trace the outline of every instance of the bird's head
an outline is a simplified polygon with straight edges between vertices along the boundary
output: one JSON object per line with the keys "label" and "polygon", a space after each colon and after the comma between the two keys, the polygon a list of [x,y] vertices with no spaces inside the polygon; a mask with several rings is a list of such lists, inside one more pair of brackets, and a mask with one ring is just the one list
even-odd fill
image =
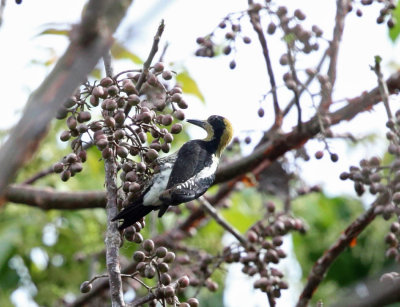
{"label": "bird's head", "polygon": [[208,136],[203,140],[208,141],[216,141],[218,145],[216,152],[217,156],[220,156],[222,152],[225,148],[230,142],[232,138],[233,134],[233,129],[231,123],[225,118],[221,116],[216,115],[212,115],[206,120],[192,120],[190,119],[186,121],[200,127],[206,130]]}

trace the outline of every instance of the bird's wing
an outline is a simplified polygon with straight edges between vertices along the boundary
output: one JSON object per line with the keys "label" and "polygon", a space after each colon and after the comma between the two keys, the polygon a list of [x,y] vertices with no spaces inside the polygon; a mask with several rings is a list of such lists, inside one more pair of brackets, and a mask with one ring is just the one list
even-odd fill
{"label": "bird's wing", "polygon": [[211,157],[205,148],[200,142],[191,141],[184,144],[178,152],[178,156],[174,165],[167,185],[167,189],[171,188],[175,186],[186,182],[201,171],[201,169],[213,163]]}
{"label": "bird's wing", "polygon": [[195,141],[191,141],[183,145],[179,151],[178,156],[174,165],[165,191],[159,198],[163,201],[158,216],[161,217],[165,212],[169,205],[177,205],[181,203],[187,202],[197,198],[205,192],[214,180],[214,176],[216,165],[212,167],[210,166],[215,162],[212,157],[207,151],[203,144]]}

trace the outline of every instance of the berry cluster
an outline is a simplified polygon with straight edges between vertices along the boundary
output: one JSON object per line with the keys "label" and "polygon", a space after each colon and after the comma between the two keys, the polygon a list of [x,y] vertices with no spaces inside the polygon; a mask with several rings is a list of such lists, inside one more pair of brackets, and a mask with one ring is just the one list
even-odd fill
{"label": "berry cluster", "polygon": [[247,233],[247,245],[238,247],[233,246],[225,249],[224,254],[226,263],[239,262],[243,264],[242,272],[250,276],[255,276],[258,274],[259,278],[254,282],[254,288],[259,289],[269,295],[272,299],[279,298],[281,294],[281,290],[288,289],[288,284],[283,279],[284,275],[281,271],[271,266],[279,263],[281,259],[285,258],[287,255],[281,247],[283,243],[283,236],[289,232],[294,230],[303,233],[306,231],[305,225],[300,219],[294,218],[282,212],[276,212],[275,205],[272,201],[265,204],[267,211],[265,218],[259,221],[250,228]]}
{"label": "berry cluster", "polygon": [[[188,302],[179,302],[178,295],[181,294],[184,289],[189,286],[190,281],[187,276],[183,276],[174,281],[169,273],[169,265],[173,263],[176,259],[175,253],[167,250],[168,249],[162,246],[156,248],[154,242],[151,240],[145,240],[142,244],[143,250],[137,251],[133,254],[133,259],[136,265],[134,276],[150,279],[157,278],[157,284],[154,288],[146,287],[155,294],[155,299],[150,304],[150,306],[156,306],[158,300],[163,300],[167,303],[174,306],[178,304],[182,307],[196,307],[200,304],[196,298],[191,298],[186,301]],[[143,280],[141,283],[144,284]]]}
{"label": "berry cluster", "polygon": [[[225,17],[219,24],[214,31],[207,35],[203,37],[198,37],[196,41],[200,48],[195,52],[196,56],[207,57],[214,57],[216,54],[217,46],[213,39],[216,34],[217,30],[223,31],[226,33],[224,34],[225,42],[222,51],[224,55],[229,55],[232,53],[236,54],[236,45],[239,40],[246,44],[251,44],[251,38],[242,32],[241,24],[240,24],[243,17],[248,15],[249,11],[242,11],[244,12],[232,13]],[[236,61],[232,59],[229,64],[229,67],[233,70],[236,66]],[[257,4],[252,10],[258,10],[263,9],[261,5]]]}
{"label": "berry cluster", "polygon": [[386,136],[390,143],[386,151],[393,157],[392,162],[388,165],[382,165],[381,160],[375,156],[368,159],[362,159],[358,166],[351,166],[350,171],[341,173],[340,178],[344,180],[348,179],[354,181],[354,189],[359,196],[365,193],[367,186],[369,191],[372,195],[376,195],[376,200],[374,203],[376,213],[382,215],[385,220],[390,220],[394,213],[397,217],[397,221],[392,222],[389,233],[385,236],[385,241],[388,245],[386,256],[396,258],[396,261],[400,262],[399,240],[400,236],[400,216],[398,208],[400,204],[400,111],[397,111],[394,119],[390,119],[386,125],[389,129]]}
{"label": "berry cluster", "polygon": [[[61,179],[65,181],[82,170],[82,163],[86,161],[86,149],[93,144],[100,150],[103,159],[114,159],[118,164],[118,170],[122,170],[120,176],[125,197],[123,205],[127,205],[140,190],[143,184],[153,171],[151,164],[158,156],[160,151],[166,153],[170,151],[173,135],[182,132],[182,124],[178,122],[186,118],[183,109],[189,107],[183,98],[181,88],[176,85],[169,89],[170,81],[173,77],[172,72],[164,69],[164,63],[158,62],[146,72],[136,71],[122,72],[113,77],[105,77],[98,82],[86,83],[66,102],[57,114],[57,119],[66,119],[67,129],[61,133],[60,140],[64,142],[72,140],[71,145],[73,152],[54,165],[53,170],[61,175]],[[92,119],[94,115],[93,108],[100,106],[100,119]]]}
{"label": "berry cluster", "polygon": [[[376,22],[379,24],[383,24],[386,19],[386,23],[389,28],[393,28],[395,25],[395,20],[392,16],[392,12],[395,8],[396,7],[395,2],[394,0],[361,0],[360,3],[363,6],[369,6],[373,4],[374,2],[377,3],[381,4],[382,7],[379,12],[379,16],[377,17]],[[362,17],[363,16],[363,12],[361,7],[357,7],[355,11],[358,17]],[[348,12],[353,11],[353,4],[350,3],[349,7],[348,8]]]}

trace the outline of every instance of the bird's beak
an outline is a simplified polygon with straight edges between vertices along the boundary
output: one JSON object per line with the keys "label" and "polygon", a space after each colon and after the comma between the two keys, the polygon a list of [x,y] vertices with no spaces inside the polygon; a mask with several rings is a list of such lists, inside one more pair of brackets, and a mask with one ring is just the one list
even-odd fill
{"label": "bird's beak", "polygon": [[199,120],[189,119],[186,121],[188,122],[195,125],[200,127],[204,129],[205,129],[206,121]]}

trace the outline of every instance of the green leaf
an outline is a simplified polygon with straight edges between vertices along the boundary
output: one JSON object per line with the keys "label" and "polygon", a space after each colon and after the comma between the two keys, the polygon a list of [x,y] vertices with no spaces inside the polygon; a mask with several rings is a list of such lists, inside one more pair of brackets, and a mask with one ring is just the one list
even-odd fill
{"label": "green leaf", "polygon": [[205,99],[198,86],[194,79],[191,77],[188,71],[184,70],[184,71],[178,74],[177,73],[176,79],[178,83],[182,86],[182,89],[184,93],[191,94],[195,96],[200,99],[203,103],[205,103]]}
{"label": "green leaf", "polygon": [[111,49],[111,53],[114,59],[128,59],[132,61],[133,63],[138,64],[143,64],[143,60],[141,59],[136,55],[131,52],[126,48],[124,46],[117,42],[116,42],[112,45]]}
{"label": "green leaf", "polygon": [[68,36],[70,32],[70,30],[65,29],[61,29],[49,28],[39,33],[38,36],[43,35],[61,35]]}
{"label": "green leaf", "polygon": [[389,36],[393,43],[394,42],[395,42],[399,36],[400,32],[400,7],[398,4],[395,9],[392,12],[392,16],[395,26],[389,29]]}

